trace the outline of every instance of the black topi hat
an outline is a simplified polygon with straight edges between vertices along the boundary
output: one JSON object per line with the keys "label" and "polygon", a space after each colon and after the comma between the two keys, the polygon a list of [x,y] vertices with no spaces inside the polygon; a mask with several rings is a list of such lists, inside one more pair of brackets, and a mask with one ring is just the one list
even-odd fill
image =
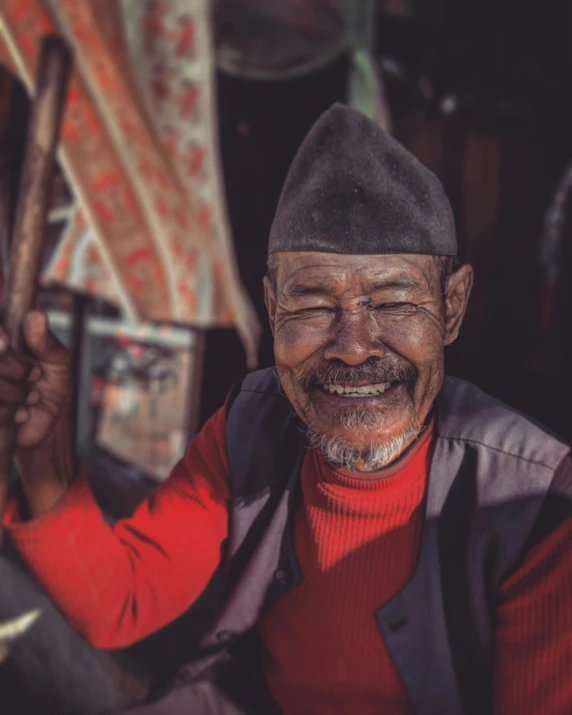
{"label": "black topi hat", "polygon": [[280,198],[270,234],[268,252],[291,251],[313,251],[352,254],[424,254],[450,256],[458,254],[452,210],[439,179],[377,124],[359,112],[336,103],[319,118],[304,140],[291,165]]}

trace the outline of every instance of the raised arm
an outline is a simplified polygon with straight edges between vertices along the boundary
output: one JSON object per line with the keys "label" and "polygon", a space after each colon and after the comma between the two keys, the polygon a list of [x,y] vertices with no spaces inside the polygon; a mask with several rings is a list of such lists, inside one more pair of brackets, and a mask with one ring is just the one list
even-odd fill
{"label": "raised arm", "polygon": [[[21,369],[16,378],[15,358],[5,351],[0,365],[0,415],[18,415],[19,428],[17,453],[29,515],[21,513],[15,499],[11,499],[5,517],[6,530],[44,588],[78,631],[97,647],[108,648],[124,647],[152,633],[184,612],[197,599],[220,563],[222,546],[227,534],[227,469],[224,444],[224,410],[219,411],[196,437],[166,483],[140,505],[133,517],[108,526],[98,509],[81,468],[74,479],[73,458],[69,446],[69,411],[66,405],[65,351],[44,335],[44,344],[49,356],[31,334],[28,341],[37,358],[28,386],[23,386],[30,369],[19,357]],[[50,390],[48,358],[58,363],[63,382]],[[35,317],[37,334],[45,334],[45,322]]]}

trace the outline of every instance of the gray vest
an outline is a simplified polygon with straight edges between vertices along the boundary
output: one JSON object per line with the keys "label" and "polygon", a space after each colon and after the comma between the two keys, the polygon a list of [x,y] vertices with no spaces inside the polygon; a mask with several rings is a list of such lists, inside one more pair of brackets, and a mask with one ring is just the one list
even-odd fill
{"label": "gray vest", "polygon": [[[436,439],[428,481],[424,530],[419,560],[413,578],[403,590],[376,612],[376,620],[411,700],[420,715],[484,714],[490,710],[494,604],[499,585],[518,565],[557,468],[570,449],[525,418],[462,380],[447,378],[436,403]],[[183,668],[180,681],[187,684],[199,681],[240,652],[240,644],[279,595],[296,586],[302,578],[293,545],[292,516],[299,503],[300,469],[306,446],[305,432],[280,388],[273,369],[251,373],[230,399],[227,417],[227,449],[230,468],[232,496],[226,570],[226,595],[214,625],[202,642],[203,657]]]}

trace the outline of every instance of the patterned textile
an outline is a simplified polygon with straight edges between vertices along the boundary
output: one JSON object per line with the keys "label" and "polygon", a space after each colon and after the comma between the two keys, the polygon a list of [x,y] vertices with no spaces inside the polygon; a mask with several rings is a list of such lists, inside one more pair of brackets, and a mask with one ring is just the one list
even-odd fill
{"label": "patterned textile", "polygon": [[31,90],[41,35],[54,31],[63,33],[74,47],[76,68],[71,81],[59,160],[75,198],[62,239],[42,279],[47,283],[59,283],[111,301],[120,307],[127,320],[170,321],[201,327],[236,326],[252,364],[254,360],[259,329],[254,313],[238,280],[227,217],[218,156],[216,109],[213,82],[213,63],[208,0],[0,0],[1,35],[0,60],[15,70]]}

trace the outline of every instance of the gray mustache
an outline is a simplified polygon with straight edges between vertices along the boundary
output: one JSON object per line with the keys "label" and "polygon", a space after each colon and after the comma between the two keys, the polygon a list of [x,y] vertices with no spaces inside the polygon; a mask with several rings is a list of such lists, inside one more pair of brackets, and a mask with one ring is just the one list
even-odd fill
{"label": "gray mustache", "polygon": [[324,385],[332,384],[351,387],[361,384],[376,384],[388,382],[413,385],[417,377],[417,369],[409,363],[394,360],[370,358],[358,366],[351,366],[339,361],[327,361],[311,371],[301,379],[303,384],[307,390]]}

